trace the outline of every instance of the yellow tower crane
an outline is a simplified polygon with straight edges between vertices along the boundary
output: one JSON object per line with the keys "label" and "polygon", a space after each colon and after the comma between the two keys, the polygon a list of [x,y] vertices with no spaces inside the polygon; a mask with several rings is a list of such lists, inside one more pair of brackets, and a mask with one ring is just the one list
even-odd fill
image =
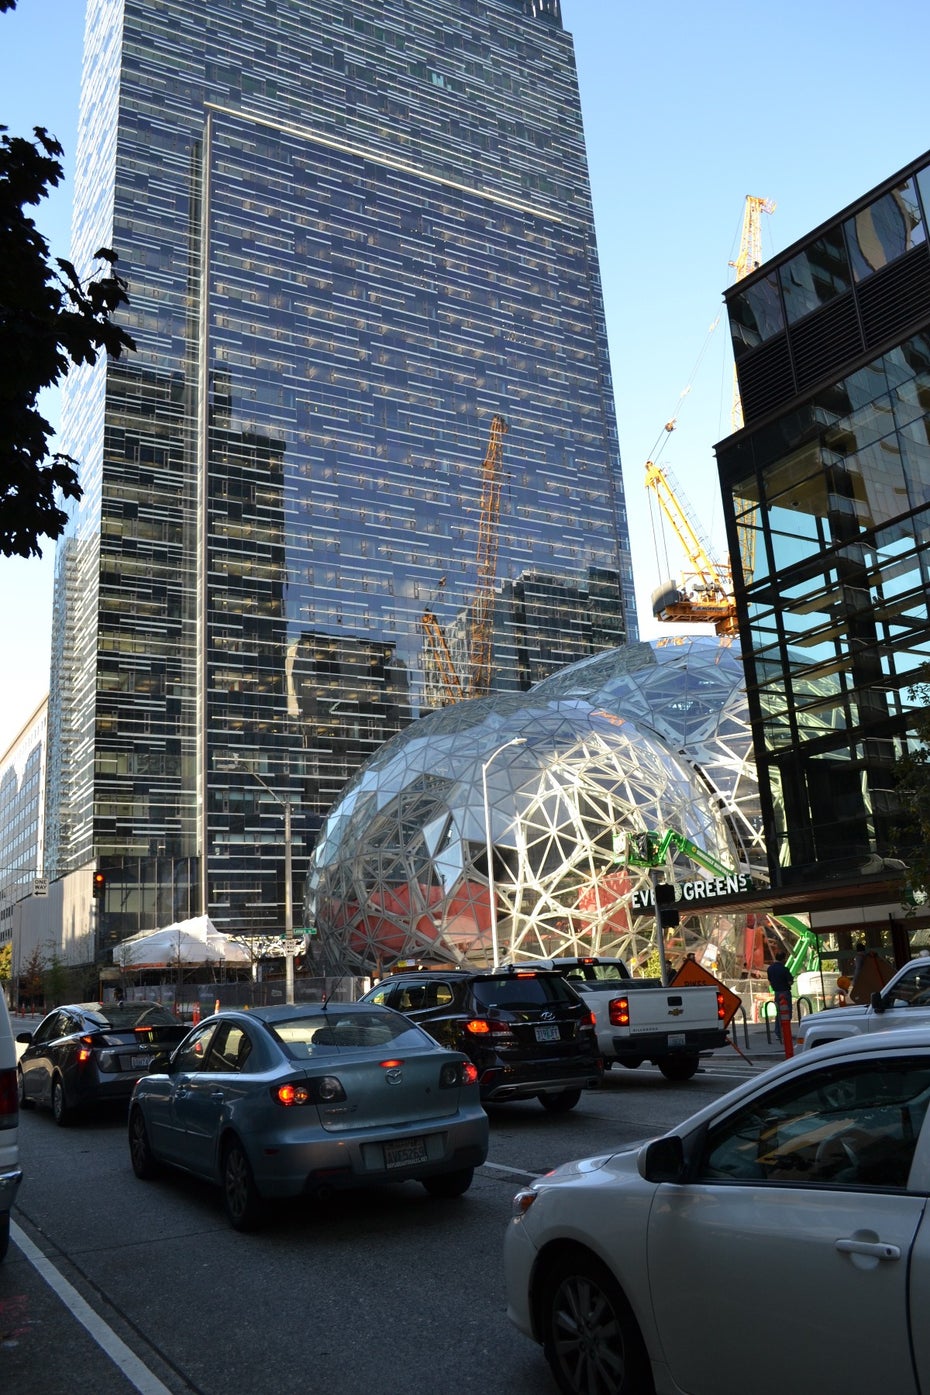
{"label": "yellow tower crane", "polygon": [[419,622],[434,662],[442,691],[444,705],[450,705],[466,698],[487,696],[491,689],[492,669],[494,593],[499,543],[500,500],[502,484],[503,439],[509,428],[504,417],[496,415],[492,419],[488,444],[482,467],[482,491],[480,500],[476,590],[469,607],[468,640],[469,677],[467,687],[457,671],[445,633],[435,613],[426,609]]}
{"label": "yellow tower crane", "polygon": [[[761,236],[762,214],[774,214],[776,202],[757,196],[746,196],[739,255],[733,265],[737,282],[757,268],[762,262]],[[756,530],[754,526],[755,511],[749,502],[737,499],[735,503],[738,517],[737,529],[740,559],[746,584],[751,581],[754,573]],[[741,431],[744,421],[736,368],[734,363],[731,425],[733,432]]]}
{"label": "yellow tower crane", "polygon": [[[674,579],[662,585],[652,594],[653,612],[656,618],[667,623],[712,623],[719,635],[737,634],[737,622],[730,561],[718,562],[713,558],[712,550],[680,488],[673,484],[670,473],[651,460],[646,463],[646,487],[652,489],[688,560],[691,570],[682,577],[680,586]],[[756,196],[746,196],[739,253],[733,265],[736,281],[742,279],[761,264],[761,215],[774,213],[775,202]],[[751,504],[735,499],[739,520],[737,527],[744,581],[750,581],[754,572],[755,534]],[[734,432],[743,427],[743,417],[735,368],[731,421]],[[675,429],[676,421],[673,417],[663,429],[666,436]]]}

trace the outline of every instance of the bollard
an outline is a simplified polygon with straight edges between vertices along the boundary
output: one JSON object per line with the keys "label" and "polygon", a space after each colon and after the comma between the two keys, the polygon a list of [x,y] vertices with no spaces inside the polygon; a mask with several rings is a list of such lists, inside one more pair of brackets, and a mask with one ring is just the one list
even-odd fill
{"label": "bollard", "polygon": [[794,1056],[794,1047],[792,1033],[791,998],[789,993],[776,993],[778,1019],[780,1024],[785,1054],[786,1058]]}
{"label": "bollard", "polygon": [[192,1016],[192,1024],[195,1025],[199,1024],[200,1020],[200,1005],[199,1000],[195,1000],[193,1005]]}

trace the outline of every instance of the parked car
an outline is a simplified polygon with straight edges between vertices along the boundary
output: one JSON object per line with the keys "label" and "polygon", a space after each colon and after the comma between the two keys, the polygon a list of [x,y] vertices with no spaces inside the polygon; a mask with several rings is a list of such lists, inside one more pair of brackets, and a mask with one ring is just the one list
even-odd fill
{"label": "parked car", "polygon": [[488,1120],[481,1106],[474,1067],[464,1054],[441,1049],[431,1037],[396,1012],[363,1004],[312,1004],[220,1013],[194,1028],[166,1062],[135,1085],[129,1115],[129,1146],[135,1175],[149,1178],[165,1162],[220,1184],[230,1224],[241,1230],[253,1229],[263,1217],[266,1201],[387,1182],[418,1180],[432,1196],[453,1197],[465,1193],[488,1150]]}
{"label": "parked car", "polygon": [[363,995],[360,1001],[392,1007],[425,1029],[441,1044],[466,1053],[477,1068],[482,1101],[490,1102],[536,1098],[550,1111],[563,1113],[577,1105],[582,1090],[600,1085],[604,1066],[598,1052],[593,1014],[561,974],[549,969],[511,966],[487,971],[445,970],[404,971],[383,981]]}
{"label": "parked car", "polygon": [[69,1125],[77,1111],[91,1104],[128,1101],[138,1077],[146,1073],[156,1054],[172,1048],[186,1035],[187,1027],[177,1021],[170,1011],[156,1002],[95,1003],[65,1004],[49,1012],[34,1032],[19,1033],[16,1040],[26,1046],[18,1065],[19,1105],[25,1109],[41,1103],[50,1107],[57,1125]]}
{"label": "parked car", "polygon": [[0,992],[0,1261],[4,1258],[8,1250],[10,1230],[10,1213],[23,1175],[19,1162],[18,1137],[19,1114],[16,1081],[16,1052],[10,1018],[5,999]]}
{"label": "parked car", "polygon": [[825,1046],[782,1063],[707,1107],[664,1137],[619,1152],[567,1164],[517,1194],[504,1251],[509,1318],[541,1345],[563,1395],[733,1395],[885,1390],[900,1395],[930,1393],[930,1329],[921,1316],[930,1287],[930,1032],[894,1031]]}

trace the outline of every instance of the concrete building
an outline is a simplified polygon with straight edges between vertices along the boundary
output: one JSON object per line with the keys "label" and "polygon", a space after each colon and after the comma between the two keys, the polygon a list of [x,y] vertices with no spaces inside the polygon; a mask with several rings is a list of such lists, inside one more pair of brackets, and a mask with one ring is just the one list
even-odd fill
{"label": "concrete building", "polygon": [[[48,866],[54,879],[95,865],[105,872],[97,952],[139,929],[205,912],[225,931],[267,930],[283,923],[285,806],[290,806],[295,886],[323,817],[346,782],[380,744],[430,707],[430,659],[420,618],[428,608],[442,628],[472,606],[493,531],[492,689],[519,690],[565,661],[637,639],[631,565],[573,43],[552,0],[89,0],[78,148],[73,261],[85,271],[97,246],[113,247],[129,283],[136,354],[71,374],[63,417],[64,448],[81,462],[85,494],[58,552],[50,710]],[[500,495],[492,513],[482,501],[482,464],[495,415],[507,420]],[[528,603],[523,579],[544,576]]]}

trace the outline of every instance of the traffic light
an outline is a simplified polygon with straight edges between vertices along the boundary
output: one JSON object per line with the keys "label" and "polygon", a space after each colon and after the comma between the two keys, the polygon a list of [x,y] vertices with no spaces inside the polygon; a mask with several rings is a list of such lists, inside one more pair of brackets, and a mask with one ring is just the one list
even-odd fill
{"label": "traffic light", "polygon": [[655,887],[655,901],[660,925],[664,928],[670,928],[678,926],[680,922],[679,913],[675,906],[675,886],[671,883],[657,883]]}
{"label": "traffic light", "polygon": [[96,871],[93,873],[92,886],[92,892],[93,898],[98,899],[104,897],[106,890],[106,874],[102,871]]}

